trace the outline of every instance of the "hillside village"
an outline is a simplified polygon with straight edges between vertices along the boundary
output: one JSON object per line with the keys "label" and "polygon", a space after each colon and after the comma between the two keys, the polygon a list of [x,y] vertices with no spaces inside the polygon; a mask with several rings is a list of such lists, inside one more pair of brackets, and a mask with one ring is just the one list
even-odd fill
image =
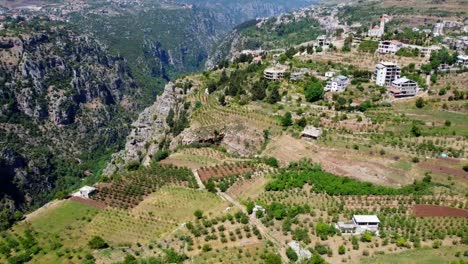
{"label": "hillside village", "polygon": [[[265,263],[441,263],[462,264],[468,262],[468,152],[468,19],[466,6],[454,1],[441,7],[433,1],[415,11],[407,6],[398,9],[387,1],[358,2],[334,1],[338,2],[309,7],[275,17],[254,19],[238,27],[219,47],[224,49],[211,58],[216,64],[202,72],[185,74],[169,82],[153,104],[144,110],[133,123],[123,148],[110,157],[96,182],[88,181],[95,172],[88,170],[80,186],[33,212],[0,235],[0,262],[17,263]],[[0,49],[3,42],[2,30],[36,17],[14,9],[0,13]],[[46,15],[51,20],[66,22],[64,11],[81,9],[86,2],[70,1],[66,10],[59,7]],[[169,1],[163,3],[191,9],[197,6]],[[137,4],[139,1],[111,1],[111,5]],[[447,13],[432,13],[434,5]]]}

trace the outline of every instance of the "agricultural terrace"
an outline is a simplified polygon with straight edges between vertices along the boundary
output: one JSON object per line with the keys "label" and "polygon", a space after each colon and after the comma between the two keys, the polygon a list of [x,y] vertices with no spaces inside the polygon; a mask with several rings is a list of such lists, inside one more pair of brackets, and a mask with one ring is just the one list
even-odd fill
{"label": "agricultural terrace", "polygon": [[5,263],[21,263],[29,261],[36,263],[46,263],[57,264],[62,263],[66,260],[70,263],[81,263],[90,252],[86,247],[88,239],[87,235],[84,231],[92,219],[99,213],[99,210],[73,201],[60,201],[54,203],[48,208],[44,208],[38,213],[24,221],[16,224],[11,230],[2,233],[0,239],[0,262]]}
{"label": "agricultural terrace", "polygon": [[[452,212],[440,216],[440,212],[457,209],[467,213],[468,203],[463,195],[434,195],[434,188],[441,188],[438,183],[433,183],[429,176],[422,181],[400,188],[378,186],[348,178],[340,177],[324,172],[318,166],[305,162],[296,163],[272,175],[272,179],[265,187],[265,191],[258,194],[253,202],[266,207],[266,214],[260,213],[256,215],[272,234],[285,244],[292,240],[300,241],[304,246],[332,263],[346,262],[355,263],[362,257],[377,256],[383,252],[400,252],[413,248],[449,246],[468,243],[468,217],[452,217]],[[369,234],[360,236],[341,235],[335,228],[333,224],[339,221],[349,221],[354,214],[377,214],[381,222],[379,237]],[[414,210],[420,205],[430,205],[445,208],[434,212],[433,216],[418,217]]]}
{"label": "agricultural terrace", "polygon": [[180,168],[170,165],[161,165],[157,163],[153,163],[150,167],[120,175],[113,176],[110,182],[98,185],[98,190],[96,195],[91,198],[112,207],[125,209],[135,207],[147,196],[165,185],[171,185],[188,187],[193,188],[197,188],[197,184],[192,172],[188,169],[184,168]]}

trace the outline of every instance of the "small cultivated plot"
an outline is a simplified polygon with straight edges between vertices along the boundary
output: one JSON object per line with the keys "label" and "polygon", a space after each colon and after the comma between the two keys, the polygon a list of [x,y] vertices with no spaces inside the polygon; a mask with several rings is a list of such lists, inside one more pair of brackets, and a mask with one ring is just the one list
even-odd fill
{"label": "small cultivated plot", "polygon": [[156,241],[167,235],[175,230],[182,228],[182,224],[194,219],[193,213],[195,209],[203,210],[206,214],[215,216],[224,214],[228,204],[215,195],[206,191],[190,189],[181,187],[175,187],[165,186],[148,196],[136,207],[131,210],[113,209],[108,209],[96,216],[91,223],[88,234],[101,236],[113,246],[138,243],[148,243],[152,241]]}
{"label": "small cultivated plot", "polygon": [[466,261],[461,263],[465,263],[468,261],[468,257],[463,255],[467,250],[466,246],[451,246],[449,247],[442,247],[437,249],[429,248],[425,248],[410,250],[404,252],[394,253],[387,253],[379,255],[369,258],[362,258],[361,261],[362,264],[372,264],[376,263],[395,264],[427,264],[450,263],[460,263],[453,261]]}
{"label": "small cultivated plot", "polygon": [[142,214],[148,214],[157,217],[163,217],[166,219],[182,224],[193,219],[193,214],[194,210],[202,210],[205,215],[218,216],[224,214],[225,210],[229,205],[215,194],[206,191],[184,188],[167,186],[148,196],[145,200],[132,210],[133,213]]}
{"label": "small cultivated plot", "polygon": [[150,167],[126,173],[122,175],[114,175],[110,183],[102,183],[97,186],[97,194],[92,197],[92,199],[105,204],[114,208],[128,209],[136,206],[150,194],[154,192],[163,186],[168,185],[173,185],[194,188],[198,187],[194,176],[191,170],[187,168],[178,167],[171,165],[162,165],[158,163],[150,165]]}
{"label": "small cultivated plot", "polygon": [[86,230],[88,237],[99,236],[113,246],[125,246],[125,245],[139,242],[142,243],[147,243],[153,240],[157,240],[167,233],[170,232],[178,227],[178,223],[169,219],[166,217],[158,217],[147,214],[135,214],[125,210],[113,208],[109,208],[97,215],[90,224]]}
{"label": "small cultivated plot", "polygon": [[269,255],[274,254],[275,250],[271,247],[269,247],[263,242],[255,244],[236,247],[217,249],[210,249],[198,255],[193,258],[193,263],[208,264],[216,264],[220,263],[231,264],[261,264],[265,263],[265,258]]}
{"label": "small cultivated plot", "polygon": [[261,130],[269,129],[273,132],[279,132],[279,124],[277,120],[261,110],[247,106],[234,105],[226,106],[221,106],[218,102],[215,95],[206,95],[199,92],[196,96],[196,101],[201,102],[201,106],[192,116],[194,127],[202,127],[219,126],[219,124],[235,123],[242,123]]}
{"label": "small cultivated plot", "polygon": [[205,167],[198,169],[198,173],[202,181],[207,181],[212,178],[221,178],[230,176],[235,175],[240,175],[246,173],[251,173],[256,170],[253,165],[246,163],[233,163],[229,164],[218,165],[211,167]]}

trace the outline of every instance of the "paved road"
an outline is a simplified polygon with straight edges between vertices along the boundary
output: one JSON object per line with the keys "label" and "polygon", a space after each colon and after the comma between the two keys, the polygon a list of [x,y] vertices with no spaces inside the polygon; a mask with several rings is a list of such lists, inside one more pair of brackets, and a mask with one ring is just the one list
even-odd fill
{"label": "paved road", "polygon": [[[285,245],[279,241],[272,235],[271,234],[267,227],[258,219],[256,217],[254,214],[251,214],[250,216],[249,214],[250,222],[258,228],[261,234],[265,239],[269,240],[273,243],[281,257],[284,263],[288,263],[290,261],[289,260],[286,254],[286,245]],[[232,197],[228,194],[221,192],[216,193],[222,198],[232,204],[246,214],[247,214],[247,211],[245,207]]]}

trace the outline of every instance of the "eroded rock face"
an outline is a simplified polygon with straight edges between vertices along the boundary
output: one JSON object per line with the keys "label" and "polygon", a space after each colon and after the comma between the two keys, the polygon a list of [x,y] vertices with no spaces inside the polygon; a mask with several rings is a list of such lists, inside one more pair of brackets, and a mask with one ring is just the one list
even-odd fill
{"label": "eroded rock face", "polygon": [[31,205],[43,203],[50,199],[49,192],[56,187],[56,182],[67,173],[68,177],[84,177],[79,171],[63,172],[64,167],[78,167],[84,154],[90,156],[95,150],[115,147],[129,132],[128,122],[138,110],[138,106],[132,103],[132,97],[137,94],[136,85],[132,78],[124,59],[117,56],[109,56],[99,44],[87,38],[64,29],[52,28],[39,33],[32,28],[30,34],[23,34],[21,38],[10,36],[0,38],[0,139],[0,210],[7,209],[13,212],[15,208],[24,209]]}
{"label": "eroded rock face", "polygon": [[141,113],[136,121],[132,125],[132,129],[126,140],[125,148],[121,151],[113,155],[112,160],[105,169],[104,174],[109,175],[124,170],[126,165],[131,161],[137,161],[149,166],[153,154],[159,150],[163,141],[170,141],[171,136],[167,122],[167,118],[171,109],[176,109],[182,107],[184,97],[183,92],[180,88],[176,88],[172,82],[165,86],[164,92],[158,97],[153,105],[147,108]]}
{"label": "eroded rock face", "polygon": [[205,143],[219,145],[225,147],[228,152],[237,155],[245,157],[252,156],[259,153],[264,140],[262,131],[252,128],[245,124],[239,123],[231,123],[227,124],[221,125],[214,127],[190,128],[185,130],[178,136],[172,140],[170,147],[173,150],[182,145],[202,144]]}

